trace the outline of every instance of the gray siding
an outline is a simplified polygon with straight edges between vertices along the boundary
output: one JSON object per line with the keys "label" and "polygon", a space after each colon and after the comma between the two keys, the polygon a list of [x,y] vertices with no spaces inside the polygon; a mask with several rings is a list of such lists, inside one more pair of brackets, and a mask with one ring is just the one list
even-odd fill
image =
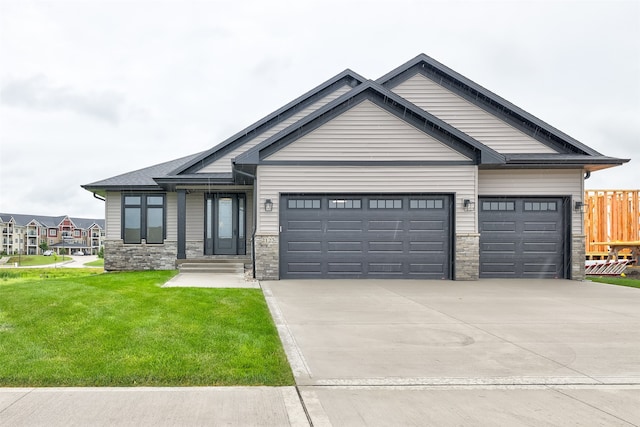
{"label": "gray siding", "polygon": [[186,241],[192,241],[203,240],[204,234],[204,198],[203,193],[196,192],[194,193],[187,194],[186,199]]}
{"label": "gray siding", "polygon": [[420,74],[417,74],[391,90],[396,93],[456,128],[464,132],[484,144],[501,153],[555,153],[556,151],[523,133],[480,108],[433,81]]}
{"label": "gray siding", "polygon": [[106,195],[105,209],[106,219],[106,234],[105,236],[106,240],[116,240],[121,239],[121,192],[107,192]]}
{"label": "gray siding", "polygon": [[434,193],[455,193],[456,223],[455,233],[476,233],[476,213],[462,210],[462,200],[466,198],[475,200],[477,185],[477,166],[415,167],[373,167],[333,166],[329,167],[267,166],[258,166],[258,204],[262,207],[266,199],[271,199],[274,204],[272,213],[259,209],[257,229],[258,234],[279,234],[279,194],[284,193]]}
{"label": "gray siding", "polygon": [[289,118],[251,140],[212,163],[202,168],[198,173],[207,173],[232,172],[232,167],[231,160],[246,151],[294,123],[310,114],[351,89],[349,85],[345,85],[306,108],[300,111]]}
{"label": "gray siding", "polygon": [[469,158],[461,154],[381,108],[370,101],[365,100],[312,132],[302,137],[269,157],[268,160],[295,160],[356,161],[360,160],[373,161],[395,161],[410,160],[421,161],[452,161],[469,160]]}
{"label": "gray siding", "polygon": [[[582,170],[568,169],[553,170],[543,169],[528,170],[479,170],[478,182],[479,196],[570,196],[573,201],[582,201],[584,184]],[[576,213],[572,211],[572,234],[582,234],[583,226],[582,213]]]}
{"label": "gray siding", "polygon": [[166,236],[165,240],[172,241],[177,241],[177,193],[171,192],[166,195]]}

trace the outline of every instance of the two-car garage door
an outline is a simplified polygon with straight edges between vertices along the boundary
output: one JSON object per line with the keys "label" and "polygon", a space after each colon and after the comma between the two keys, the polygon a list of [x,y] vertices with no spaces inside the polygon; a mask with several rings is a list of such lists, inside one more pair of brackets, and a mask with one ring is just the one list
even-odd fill
{"label": "two-car garage door", "polygon": [[281,223],[280,246],[280,278],[401,278],[446,279],[451,277],[451,197],[446,195],[413,194],[405,195],[390,194],[368,195],[355,194],[323,195],[310,194],[306,195],[282,195],[280,201]]}

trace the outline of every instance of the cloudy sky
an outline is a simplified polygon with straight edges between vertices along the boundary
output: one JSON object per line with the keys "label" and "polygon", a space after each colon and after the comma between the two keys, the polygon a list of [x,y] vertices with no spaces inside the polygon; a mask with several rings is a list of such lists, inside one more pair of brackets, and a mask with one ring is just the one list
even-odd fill
{"label": "cloudy sky", "polygon": [[627,165],[591,175],[586,188],[640,188],[640,0],[566,1],[344,0],[128,1],[52,1],[0,0],[0,212],[103,218],[104,205],[79,186],[207,149],[348,67],[372,80],[423,52],[584,143],[606,155],[633,159]]}

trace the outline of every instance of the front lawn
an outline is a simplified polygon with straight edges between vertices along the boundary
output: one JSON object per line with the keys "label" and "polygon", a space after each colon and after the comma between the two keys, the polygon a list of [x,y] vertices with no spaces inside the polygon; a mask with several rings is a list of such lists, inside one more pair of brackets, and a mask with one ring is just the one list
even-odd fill
{"label": "front lawn", "polygon": [[83,264],[84,266],[95,267],[104,267],[104,259],[102,258],[98,258],[97,260],[89,262]]}
{"label": "front lawn", "polygon": [[[93,269],[20,269],[3,269],[0,273],[0,386],[20,387],[33,386],[140,386],[293,385],[293,378],[261,291],[250,289],[160,288],[176,272],[166,271],[107,273],[99,274]],[[57,272],[64,273],[63,277],[53,276]]]}
{"label": "front lawn", "polygon": [[640,288],[640,279],[624,277],[617,276],[613,277],[609,276],[605,276],[593,277],[589,276],[588,279],[595,282],[611,284],[636,288]]}
{"label": "front lawn", "polygon": [[[62,261],[62,256],[52,255],[53,256],[33,255],[21,255],[19,256],[11,256],[7,263],[7,265],[13,266],[16,262],[20,266],[37,266],[53,264],[59,261]],[[71,259],[67,256],[65,256],[66,259]]]}

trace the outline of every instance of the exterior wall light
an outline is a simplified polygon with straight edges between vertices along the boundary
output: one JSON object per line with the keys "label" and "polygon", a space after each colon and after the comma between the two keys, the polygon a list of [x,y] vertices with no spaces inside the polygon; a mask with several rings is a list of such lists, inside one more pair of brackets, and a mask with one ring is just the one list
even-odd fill
{"label": "exterior wall light", "polygon": [[584,212],[585,207],[586,205],[581,201],[577,201],[575,202],[574,203],[574,211],[578,213],[579,212]]}
{"label": "exterior wall light", "polygon": [[273,208],[273,203],[271,199],[266,199],[264,204],[264,208],[266,212],[271,212]]}
{"label": "exterior wall light", "polygon": [[465,211],[469,211],[471,212],[475,210],[475,202],[472,200],[468,199],[464,199],[463,202],[463,207]]}

